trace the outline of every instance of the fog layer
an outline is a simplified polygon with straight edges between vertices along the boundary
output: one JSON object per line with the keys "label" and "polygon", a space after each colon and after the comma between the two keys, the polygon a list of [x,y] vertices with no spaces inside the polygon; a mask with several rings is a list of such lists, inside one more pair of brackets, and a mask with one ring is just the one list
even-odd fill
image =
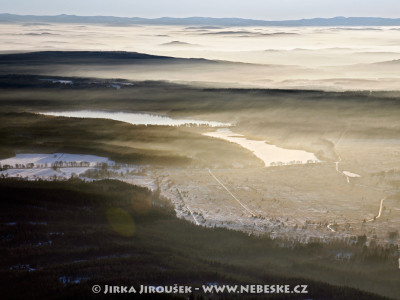
{"label": "fog layer", "polygon": [[146,79],[194,82],[232,86],[248,86],[278,88],[310,88],[346,90],[366,89],[371,90],[398,90],[400,77],[398,70],[400,58],[400,46],[399,27],[305,27],[230,27],[138,26],[121,26],[39,23],[41,24],[0,24],[0,52],[5,53],[23,51],[64,50],[83,50],[124,51],[185,58],[203,58],[209,60],[220,60],[241,63],[215,67],[197,65],[195,69],[180,64],[176,66],[153,66],[149,68],[144,65],[135,68],[119,66],[115,68],[83,68],[75,67],[42,72],[48,74],[117,77],[140,80]]}

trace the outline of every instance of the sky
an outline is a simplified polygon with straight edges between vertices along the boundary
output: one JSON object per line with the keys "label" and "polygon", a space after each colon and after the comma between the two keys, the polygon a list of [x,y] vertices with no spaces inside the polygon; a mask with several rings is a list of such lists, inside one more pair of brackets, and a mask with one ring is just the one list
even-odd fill
{"label": "sky", "polygon": [[98,15],[153,18],[166,16],[171,17],[188,17],[193,16],[216,17],[235,17],[268,20],[280,20],[310,18],[319,17],[352,16],[400,18],[400,0],[394,0],[119,0],[0,0],[0,13],[44,15],[70,14],[81,15]]}

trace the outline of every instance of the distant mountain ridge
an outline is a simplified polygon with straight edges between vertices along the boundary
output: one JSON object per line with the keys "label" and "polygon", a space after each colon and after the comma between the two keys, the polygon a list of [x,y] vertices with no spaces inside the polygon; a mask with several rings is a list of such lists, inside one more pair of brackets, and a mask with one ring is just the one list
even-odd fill
{"label": "distant mountain ridge", "polygon": [[117,51],[38,51],[34,52],[17,53],[7,54],[0,54],[0,61],[6,61],[16,59],[14,60],[34,61],[39,59],[43,60],[66,59],[89,59],[94,57],[104,59],[175,59],[172,57],[164,56],[160,56],[145,54],[135,52]]}
{"label": "distant mountain ridge", "polygon": [[109,63],[118,64],[135,63],[158,64],[162,63],[166,64],[170,63],[174,64],[187,63],[198,64],[196,63],[218,64],[222,63],[229,64],[242,64],[225,61],[209,60],[201,58],[179,58],[167,56],[152,55],[143,53],[119,51],[38,51],[34,52],[13,53],[5,54],[0,54],[0,65],[31,65],[46,64],[50,65],[61,64],[86,64],[86,65],[102,63],[102,64]]}
{"label": "distant mountain ridge", "polygon": [[120,25],[172,25],[195,26],[400,26],[400,18],[361,17],[346,17],[320,18],[293,20],[271,21],[236,18],[219,18],[199,17],[177,18],[165,17],[152,19],[136,17],[91,16],[62,15],[50,16],[22,15],[4,13],[0,15],[0,23],[42,22],[59,23],[111,24]]}

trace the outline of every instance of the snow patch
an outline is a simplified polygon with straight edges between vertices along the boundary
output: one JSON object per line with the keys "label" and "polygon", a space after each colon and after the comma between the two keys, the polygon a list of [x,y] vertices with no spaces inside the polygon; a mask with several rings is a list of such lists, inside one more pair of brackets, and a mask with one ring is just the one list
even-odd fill
{"label": "snow patch", "polygon": [[348,177],[356,178],[360,178],[361,176],[357,174],[349,172],[350,171],[343,171],[343,174]]}

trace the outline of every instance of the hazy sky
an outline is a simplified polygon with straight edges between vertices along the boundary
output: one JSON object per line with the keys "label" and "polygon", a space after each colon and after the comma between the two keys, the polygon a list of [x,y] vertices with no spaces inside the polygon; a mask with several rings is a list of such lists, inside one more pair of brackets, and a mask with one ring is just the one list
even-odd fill
{"label": "hazy sky", "polygon": [[165,16],[178,17],[199,16],[222,17],[237,17],[270,20],[307,18],[318,17],[351,16],[372,16],[400,18],[400,0],[394,0],[0,0],[0,13],[35,14],[49,15],[62,14],[91,15],[135,16],[144,17],[158,17]]}

